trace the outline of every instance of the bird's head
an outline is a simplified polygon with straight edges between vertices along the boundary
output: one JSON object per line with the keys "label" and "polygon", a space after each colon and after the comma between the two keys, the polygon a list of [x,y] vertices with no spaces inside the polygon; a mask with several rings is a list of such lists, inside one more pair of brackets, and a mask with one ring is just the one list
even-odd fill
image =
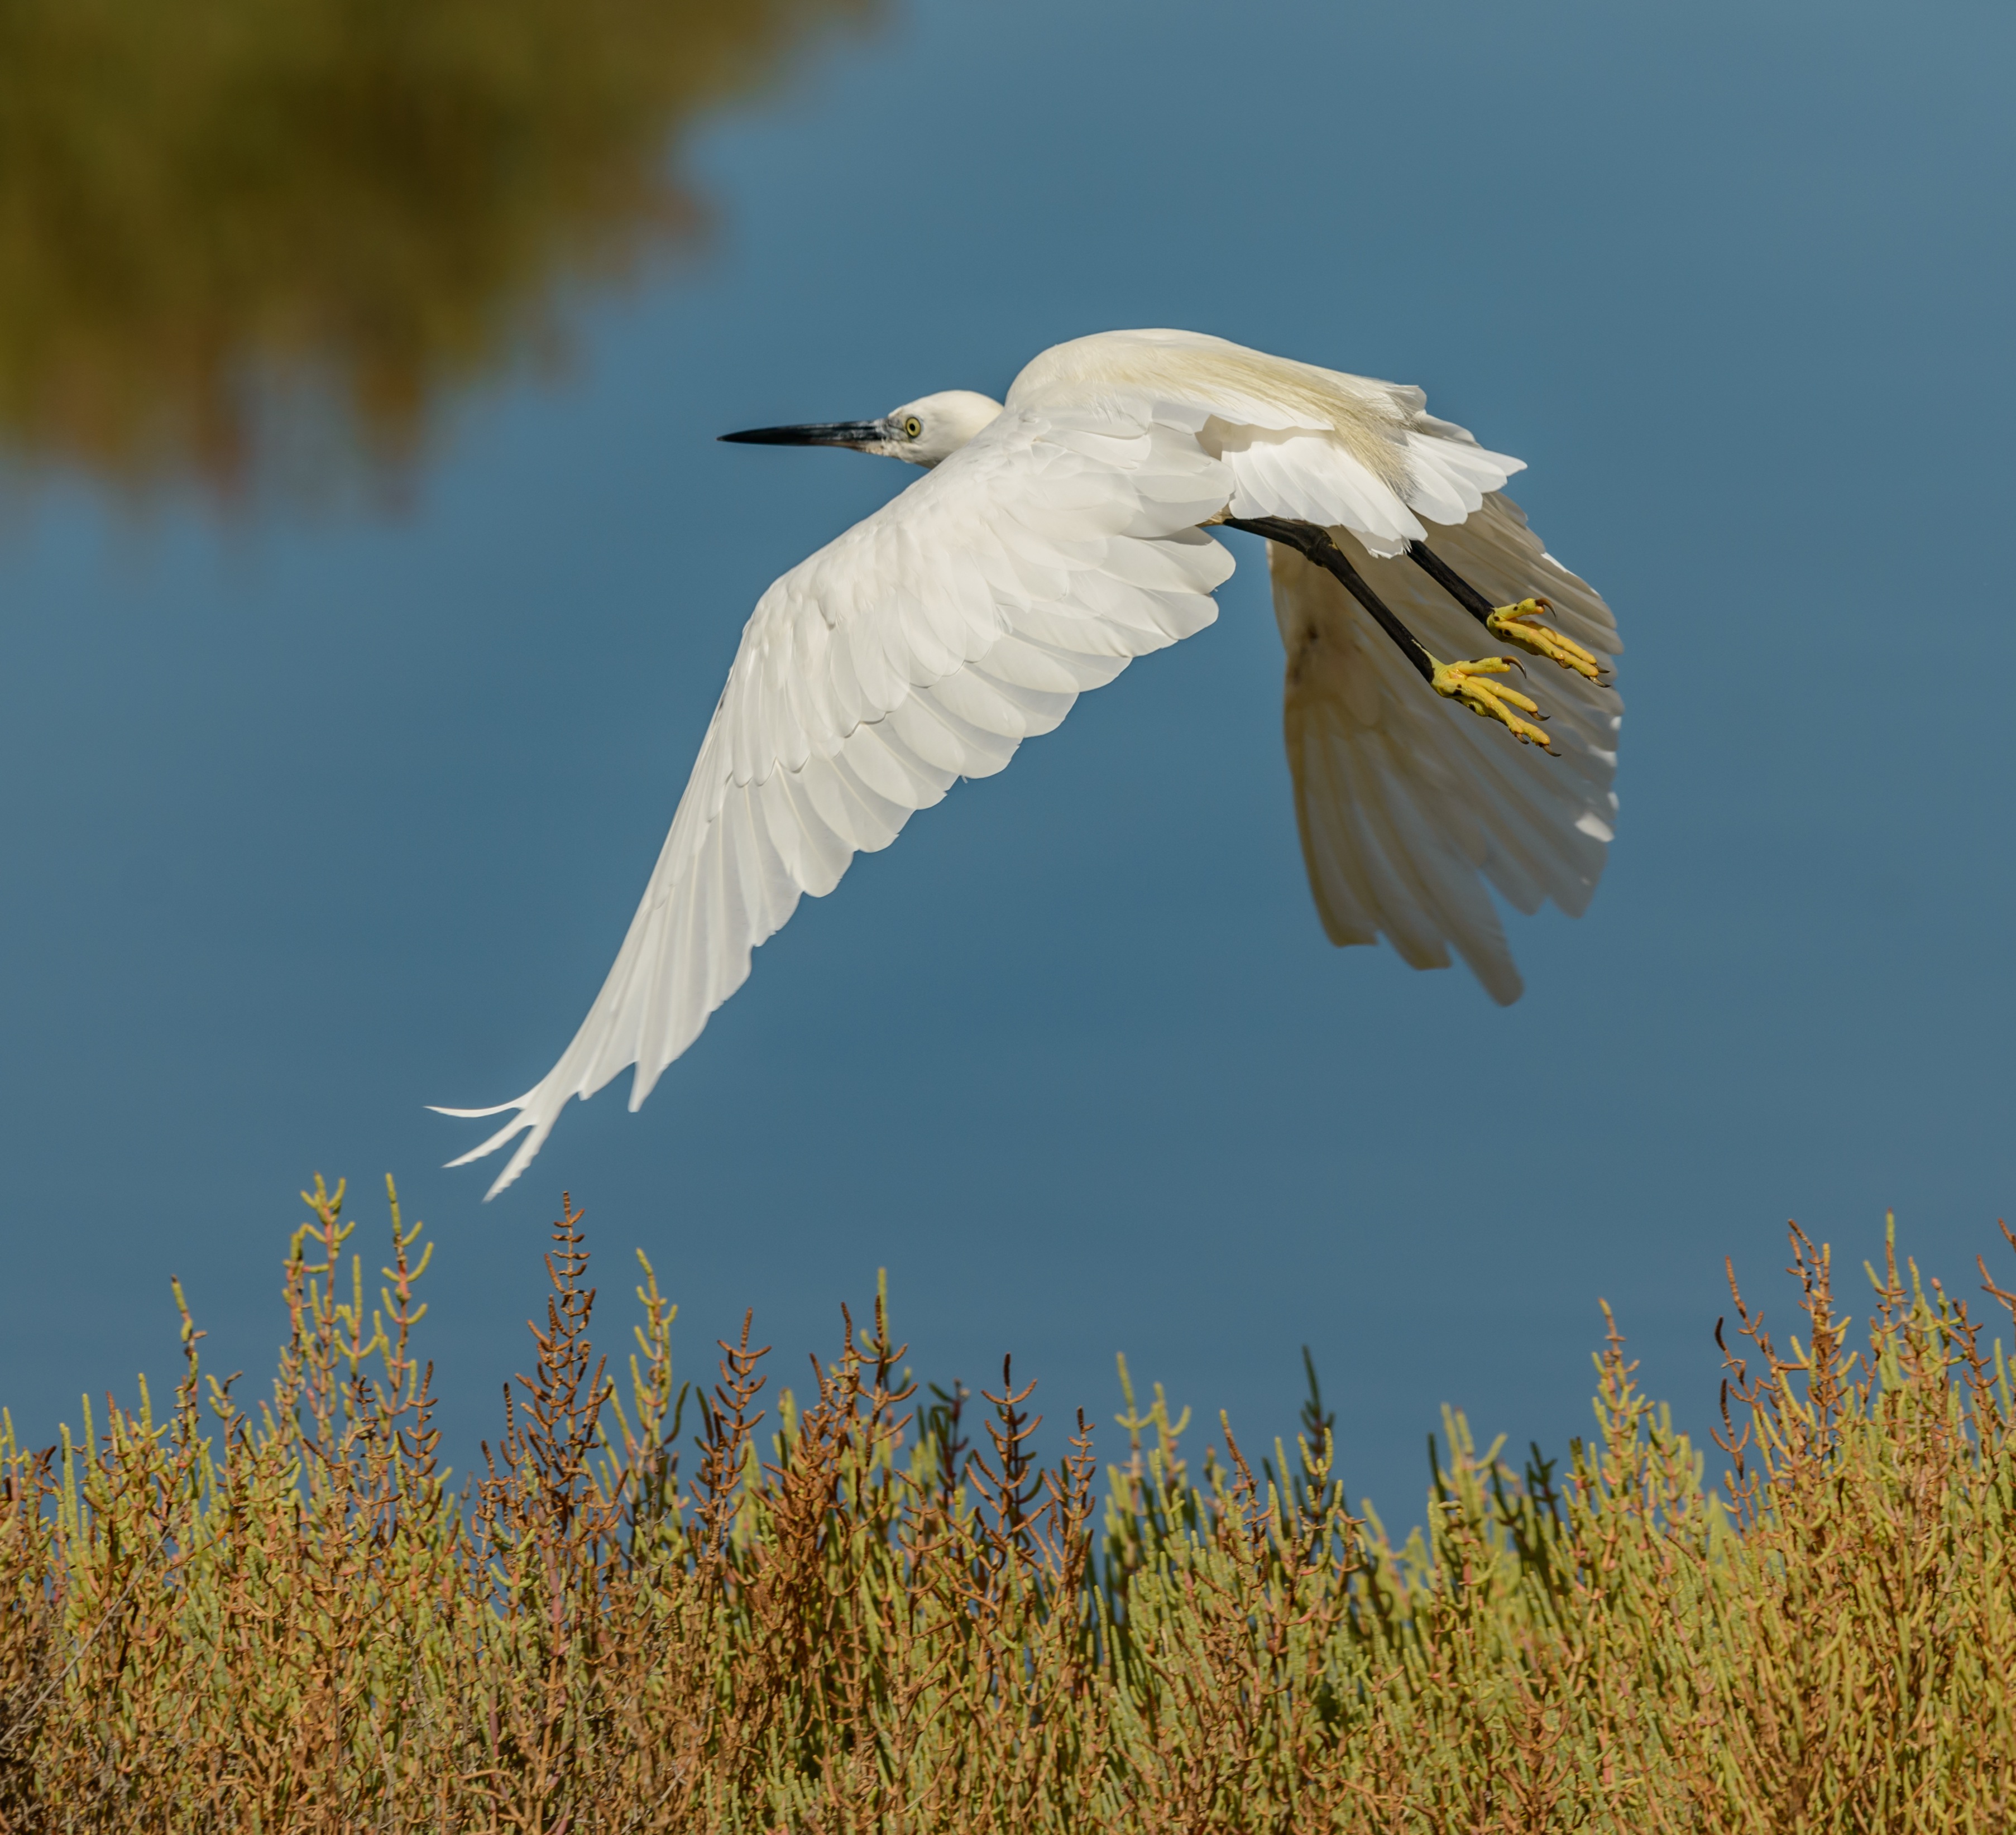
{"label": "bird's head", "polygon": [[945,390],[928,395],[896,408],[879,419],[833,423],[811,423],[754,429],[719,437],[730,443],[835,446],[899,459],[926,469],[936,465],[965,444],[1003,411],[1000,404],[970,390]]}

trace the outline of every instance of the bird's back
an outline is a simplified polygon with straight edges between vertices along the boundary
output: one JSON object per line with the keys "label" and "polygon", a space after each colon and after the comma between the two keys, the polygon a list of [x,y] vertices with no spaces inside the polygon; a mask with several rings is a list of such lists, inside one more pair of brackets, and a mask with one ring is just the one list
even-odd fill
{"label": "bird's back", "polygon": [[1427,413],[1423,390],[1280,358],[1206,334],[1170,329],[1142,329],[1095,334],[1049,348],[1018,374],[1007,395],[1008,408],[1077,419],[1098,415],[1183,427],[1232,468],[1234,486],[1227,514],[1284,516],[1350,530],[1377,556],[1398,555],[1424,534],[1421,518],[1458,524],[1522,466],[1521,461],[1484,451],[1467,430]]}

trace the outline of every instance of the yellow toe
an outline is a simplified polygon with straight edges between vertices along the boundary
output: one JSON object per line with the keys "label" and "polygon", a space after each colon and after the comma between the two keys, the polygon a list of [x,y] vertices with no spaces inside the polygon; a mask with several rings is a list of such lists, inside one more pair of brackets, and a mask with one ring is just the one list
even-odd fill
{"label": "yellow toe", "polygon": [[1510,672],[1513,664],[1507,658],[1493,657],[1445,664],[1430,657],[1435,670],[1431,685],[1438,694],[1455,700],[1479,716],[1499,721],[1523,743],[1536,743],[1551,750],[1551,739],[1540,727],[1521,715],[1539,714],[1539,703],[1521,692],[1488,678]]}
{"label": "yellow toe", "polygon": [[1495,635],[1528,652],[1595,681],[1601,680],[1601,665],[1592,652],[1538,620],[1553,610],[1550,602],[1542,598],[1528,598],[1514,605],[1495,608],[1486,621],[1487,628]]}

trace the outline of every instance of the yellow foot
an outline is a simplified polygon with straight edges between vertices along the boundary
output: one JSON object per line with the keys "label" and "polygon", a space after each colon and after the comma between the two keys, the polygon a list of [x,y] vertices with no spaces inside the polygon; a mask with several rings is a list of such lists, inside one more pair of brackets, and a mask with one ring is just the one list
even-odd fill
{"label": "yellow foot", "polygon": [[1539,727],[1520,715],[1539,714],[1537,702],[1508,686],[1501,686],[1484,678],[1508,673],[1514,665],[1507,658],[1493,657],[1445,664],[1431,657],[1435,667],[1431,685],[1438,694],[1456,700],[1478,715],[1502,721],[1520,742],[1536,743],[1551,750],[1550,739]]}
{"label": "yellow foot", "polygon": [[1593,681],[1600,681],[1602,671],[1595,655],[1555,630],[1539,624],[1539,617],[1553,610],[1550,603],[1543,598],[1528,598],[1514,605],[1495,608],[1486,621],[1487,628],[1495,635],[1538,657],[1550,660]]}

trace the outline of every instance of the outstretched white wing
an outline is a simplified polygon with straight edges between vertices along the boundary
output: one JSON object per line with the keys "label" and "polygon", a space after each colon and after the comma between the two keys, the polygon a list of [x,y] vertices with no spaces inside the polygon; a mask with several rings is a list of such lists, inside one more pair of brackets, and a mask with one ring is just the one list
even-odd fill
{"label": "outstretched white wing", "polygon": [[[1305,865],[1325,931],[1339,945],[1388,941],[1417,969],[1449,966],[1452,945],[1500,1004],[1517,1000],[1523,988],[1485,883],[1524,912],[1550,899],[1571,916],[1585,909],[1602,869],[1617,803],[1611,790],[1621,704],[1615,693],[1547,662],[1527,658],[1525,687],[1543,703],[1555,755],[1514,743],[1505,730],[1431,694],[1399,649],[1328,573],[1278,545],[1269,549],[1276,615],[1287,656],[1283,725]],[[1609,610],[1596,592],[1546,554],[1515,504],[1494,494],[1458,525],[1426,523],[1427,546],[1496,605],[1539,595],[1553,602],[1559,628],[1607,662],[1622,649]],[[1504,648],[1409,559],[1379,558],[1341,527],[1332,535],[1380,596],[1442,660],[1502,653]]]}
{"label": "outstretched white wing", "polygon": [[576,1036],[549,1074],[515,1102],[456,1115],[515,1114],[457,1165],[524,1136],[490,1192],[509,1185],[537,1153],[569,1096],[587,1097],[633,1063],[632,1110],[749,973],[751,951],[788,921],[801,894],[830,892],[857,851],[887,846],[913,811],[938,801],[955,779],[999,772],[1024,737],[1053,729],[1083,690],[1109,682],[1131,660],[1204,628],[1217,614],[1211,592],[1232,573],[1232,557],[1195,526],[1223,508],[1232,487],[1228,468],[1183,430],[1107,409],[1078,414],[1010,409],[950,459],[772,585],[754,611],[664,847],[614,966]]}

